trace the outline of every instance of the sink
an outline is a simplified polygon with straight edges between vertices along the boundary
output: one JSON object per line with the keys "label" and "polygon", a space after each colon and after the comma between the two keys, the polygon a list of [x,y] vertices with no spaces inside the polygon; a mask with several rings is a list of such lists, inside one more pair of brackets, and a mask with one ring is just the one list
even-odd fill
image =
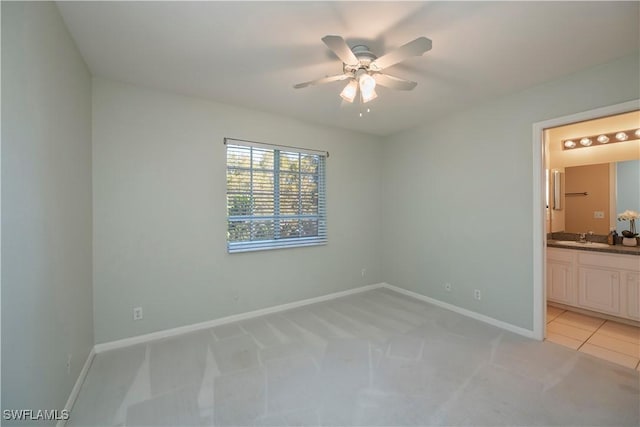
{"label": "sink", "polygon": [[593,242],[583,243],[575,241],[555,241],[554,243],[565,246],[592,248],[608,248],[611,246],[605,243],[601,243]]}

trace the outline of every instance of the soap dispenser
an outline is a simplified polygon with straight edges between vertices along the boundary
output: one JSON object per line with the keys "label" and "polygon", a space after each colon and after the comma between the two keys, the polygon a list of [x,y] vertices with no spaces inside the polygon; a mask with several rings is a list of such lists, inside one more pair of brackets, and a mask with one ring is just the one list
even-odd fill
{"label": "soap dispenser", "polygon": [[618,238],[618,234],[616,230],[614,229],[612,232],[612,245],[616,245],[617,243]]}
{"label": "soap dispenser", "polygon": [[615,230],[612,229],[608,235],[607,238],[607,243],[610,245],[614,245],[614,234],[613,234]]}

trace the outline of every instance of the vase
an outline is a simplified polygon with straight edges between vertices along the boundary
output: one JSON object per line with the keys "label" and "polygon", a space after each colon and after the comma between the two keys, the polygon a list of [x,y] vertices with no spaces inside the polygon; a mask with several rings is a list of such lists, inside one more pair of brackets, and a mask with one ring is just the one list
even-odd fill
{"label": "vase", "polygon": [[622,241],[622,245],[627,246],[637,246],[637,239],[634,237],[630,238],[626,237],[623,237]]}

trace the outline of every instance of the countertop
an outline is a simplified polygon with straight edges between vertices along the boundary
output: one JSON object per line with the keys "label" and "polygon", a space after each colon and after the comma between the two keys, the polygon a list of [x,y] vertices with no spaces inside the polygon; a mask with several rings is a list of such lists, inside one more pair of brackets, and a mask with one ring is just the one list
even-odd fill
{"label": "countertop", "polygon": [[620,245],[610,245],[607,247],[596,247],[588,243],[578,244],[574,241],[551,240],[547,240],[547,246],[550,247],[566,249],[573,249],[586,251],[632,255],[640,256],[640,246],[631,247]]}

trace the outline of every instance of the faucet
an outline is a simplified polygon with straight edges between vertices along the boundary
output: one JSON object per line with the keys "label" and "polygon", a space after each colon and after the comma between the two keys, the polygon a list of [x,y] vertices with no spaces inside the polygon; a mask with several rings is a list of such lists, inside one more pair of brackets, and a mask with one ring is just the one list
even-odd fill
{"label": "faucet", "polygon": [[592,241],[592,235],[593,237],[594,233],[593,231],[589,231],[588,233],[580,233],[579,236],[579,243],[589,243],[591,238]]}

